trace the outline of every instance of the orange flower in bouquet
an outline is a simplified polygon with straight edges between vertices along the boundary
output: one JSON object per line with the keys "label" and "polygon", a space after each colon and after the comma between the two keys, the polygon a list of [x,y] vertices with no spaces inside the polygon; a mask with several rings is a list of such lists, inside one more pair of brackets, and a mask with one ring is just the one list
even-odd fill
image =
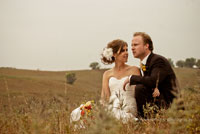
{"label": "orange flower in bouquet", "polygon": [[92,107],[94,103],[93,99],[92,101],[89,101],[81,106],[80,108],[81,112],[81,116],[84,117],[86,113],[87,116],[92,116],[92,112],[90,111],[92,111]]}
{"label": "orange flower in bouquet", "polygon": [[92,113],[94,109],[93,110],[94,105],[94,101],[92,100],[93,101],[89,101],[80,105],[81,106],[77,108],[72,111],[70,117],[70,122],[73,123],[74,121],[75,125],[74,123],[74,129],[83,128],[84,128],[92,122],[89,121],[88,123],[88,119],[92,119],[93,121],[94,117]]}

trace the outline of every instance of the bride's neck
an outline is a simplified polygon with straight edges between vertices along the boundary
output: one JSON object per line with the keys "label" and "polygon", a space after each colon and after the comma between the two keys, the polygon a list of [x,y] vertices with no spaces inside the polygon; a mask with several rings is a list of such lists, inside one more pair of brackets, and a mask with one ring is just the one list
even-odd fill
{"label": "bride's neck", "polygon": [[114,69],[118,71],[120,71],[124,69],[126,65],[125,63],[115,63]]}

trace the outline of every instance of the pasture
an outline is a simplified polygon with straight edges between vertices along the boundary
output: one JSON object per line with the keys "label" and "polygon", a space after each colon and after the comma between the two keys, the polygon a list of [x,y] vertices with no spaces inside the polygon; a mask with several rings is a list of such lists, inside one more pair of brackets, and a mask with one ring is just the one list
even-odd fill
{"label": "pasture", "polygon": [[[135,122],[131,122],[128,124],[123,124],[108,116],[99,104],[98,101],[100,97],[101,89],[102,74],[106,70],[88,70],[66,71],[50,71],[30,70],[26,70],[10,68],[0,68],[0,134],[82,134],[86,133],[97,134],[112,134],[110,133],[120,134],[145,133],[143,134],[160,133],[200,133],[200,71],[199,69],[179,68],[174,69],[178,78],[181,90],[181,98],[176,100],[168,110],[162,109],[152,119]],[[95,105],[94,114],[96,119],[88,121],[89,123],[86,129],[81,129],[74,131],[73,125],[69,123],[69,118],[71,111],[82,103],[89,100],[95,100]],[[68,72],[74,72],[77,79],[73,85],[66,84],[65,74]],[[151,107],[146,111],[150,113],[152,112]]]}

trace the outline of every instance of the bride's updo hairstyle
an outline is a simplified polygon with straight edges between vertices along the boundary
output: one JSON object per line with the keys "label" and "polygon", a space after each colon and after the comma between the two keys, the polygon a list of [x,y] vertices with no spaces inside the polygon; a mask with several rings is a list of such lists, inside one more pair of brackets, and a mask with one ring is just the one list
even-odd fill
{"label": "bride's updo hairstyle", "polygon": [[102,56],[101,60],[103,64],[112,64],[115,60],[114,56],[112,55],[117,54],[119,54],[124,51],[122,50],[124,46],[128,46],[128,44],[124,41],[119,39],[115,39],[117,40],[114,40],[108,43],[106,48],[103,49],[103,53],[100,55]]}

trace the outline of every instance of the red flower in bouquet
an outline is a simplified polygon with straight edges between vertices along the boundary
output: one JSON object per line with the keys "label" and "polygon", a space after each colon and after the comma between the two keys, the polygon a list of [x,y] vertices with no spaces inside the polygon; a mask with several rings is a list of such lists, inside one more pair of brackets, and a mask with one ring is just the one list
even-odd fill
{"label": "red flower in bouquet", "polygon": [[92,104],[95,102],[93,101],[89,101],[86,103],[80,108],[81,112],[81,114],[82,118],[85,114],[85,112],[87,116],[91,116]]}
{"label": "red flower in bouquet", "polygon": [[85,114],[85,112],[82,108],[81,115],[82,116],[86,115]]}

